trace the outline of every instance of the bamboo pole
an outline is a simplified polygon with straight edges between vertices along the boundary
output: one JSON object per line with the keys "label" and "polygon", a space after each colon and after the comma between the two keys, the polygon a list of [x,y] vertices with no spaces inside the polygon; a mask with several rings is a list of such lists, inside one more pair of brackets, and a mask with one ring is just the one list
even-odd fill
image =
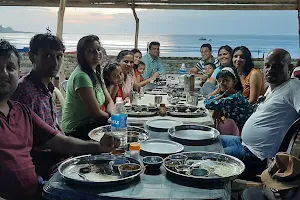
{"label": "bamboo pole", "polygon": [[135,6],[135,0],[132,0],[131,8],[133,12],[134,17],[136,22],[135,39],[135,48],[138,48],[138,43],[139,27],[139,19],[136,13]]}
{"label": "bamboo pole", "polygon": [[[63,25],[65,9],[67,1],[68,0],[60,0],[59,8],[58,12],[57,27],[57,37],[59,37],[62,41],[63,39]],[[59,83],[58,88],[59,86],[60,91],[64,91],[62,89],[62,84],[61,84],[65,79],[64,61],[64,59],[61,65],[61,66],[61,67],[59,71]]]}
{"label": "bamboo pole", "polygon": [[297,0],[297,4],[298,16],[298,42],[300,48],[300,0]]}
{"label": "bamboo pole", "polygon": [[62,40],[63,27],[64,15],[65,11],[66,3],[67,0],[60,0],[59,8],[58,13],[57,28],[57,36]]}

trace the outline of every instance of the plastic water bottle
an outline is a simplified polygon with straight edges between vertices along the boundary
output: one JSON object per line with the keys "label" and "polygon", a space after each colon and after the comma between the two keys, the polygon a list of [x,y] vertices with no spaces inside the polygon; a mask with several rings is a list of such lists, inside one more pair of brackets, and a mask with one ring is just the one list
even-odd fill
{"label": "plastic water bottle", "polygon": [[184,84],[184,78],[185,74],[187,74],[186,68],[185,67],[185,63],[182,63],[182,64],[179,71],[179,76],[180,74],[179,78],[179,82],[180,84]]}
{"label": "plastic water bottle", "polygon": [[115,108],[113,109],[111,119],[112,119],[111,130],[112,134],[119,138],[120,140],[120,147],[122,148],[126,148],[127,146],[127,121],[128,115],[124,106],[123,101],[121,97],[117,97],[116,100]]}

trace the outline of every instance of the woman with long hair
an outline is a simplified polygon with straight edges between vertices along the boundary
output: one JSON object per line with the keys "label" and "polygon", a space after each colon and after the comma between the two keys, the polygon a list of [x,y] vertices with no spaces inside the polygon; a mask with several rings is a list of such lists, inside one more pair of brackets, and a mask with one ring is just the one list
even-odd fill
{"label": "woman with long hair", "polygon": [[213,73],[208,82],[213,84],[216,85],[217,85],[217,80],[216,78],[219,72],[225,67],[232,67],[232,48],[230,46],[226,45],[225,46],[221,46],[218,51],[218,59],[220,63],[220,66],[215,69]]}
{"label": "woman with long hair", "polygon": [[102,126],[107,124],[107,119],[110,117],[114,104],[107,90],[101,75],[100,63],[102,63],[105,52],[98,37],[94,35],[88,35],[80,39],[77,46],[77,57],[78,65],[72,73],[68,81],[66,91],[66,100],[62,118],[62,128],[66,134],[75,137],[86,140],[89,139],[88,132],[97,127]]}
{"label": "woman with long hair", "polygon": [[242,93],[248,100],[251,104],[255,104],[257,101],[258,97],[264,94],[265,89],[264,80],[262,72],[258,69],[255,69],[250,50],[247,47],[243,46],[237,46],[233,51],[233,57],[232,59],[234,67],[236,68],[241,82],[243,86],[243,93]]}
{"label": "woman with long hair", "polygon": [[[231,47],[227,45],[223,46],[221,46],[218,51],[218,58],[220,62],[220,66],[216,68],[208,81],[203,86],[204,88],[206,84],[213,84],[217,86],[218,86],[217,77],[217,76],[221,71],[224,67],[228,67],[232,68],[235,73],[237,72],[232,63],[233,52]],[[207,97],[215,95],[219,93],[220,91],[220,87],[215,87],[215,89],[211,92],[207,94]],[[241,83],[239,79],[235,85],[235,90],[238,91],[242,91],[243,89],[243,88]]]}
{"label": "woman with long hair", "polygon": [[123,95],[125,99],[126,102],[129,102],[130,97],[131,99],[132,92],[134,88],[137,89],[140,87],[144,86],[149,83],[156,78],[156,75],[153,75],[151,78],[138,82],[135,76],[134,65],[134,55],[132,51],[128,50],[121,50],[116,58],[119,63],[122,69],[124,76],[124,82],[122,87]]}
{"label": "woman with long hair", "polygon": [[141,51],[138,49],[132,49],[131,52],[133,53],[134,59],[134,65],[133,65],[135,77],[134,82],[134,89],[138,91],[140,90],[140,87],[142,87],[146,85],[152,81],[159,77],[159,75],[158,73],[154,73],[151,77],[145,80],[143,77],[143,73],[146,68],[146,67],[145,63],[141,61],[142,55]]}

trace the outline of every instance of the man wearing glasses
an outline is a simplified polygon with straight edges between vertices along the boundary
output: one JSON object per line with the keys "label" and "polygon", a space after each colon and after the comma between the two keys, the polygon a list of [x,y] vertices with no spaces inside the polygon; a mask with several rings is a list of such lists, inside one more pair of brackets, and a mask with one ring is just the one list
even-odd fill
{"label": "man wearing glasses", "polygon": [[[266,160],[275,156],[278,151],[283,140],[289,128],[300,116],[300,80],[290,78],[294,67],[291,63],[291,56],[285,49],[274,49],[266,55],[264,62],[264,70],[269,87],[263,99],[255,111],[246,122],[242,130],[241,137],[233,136],[222,136],[221,140],[226,154],[232,155],[244,161],[246,168],[245,173],[255,175],[261,173],[264,168],[266,168]],[[256,162],[256,166],[252,164]]]}

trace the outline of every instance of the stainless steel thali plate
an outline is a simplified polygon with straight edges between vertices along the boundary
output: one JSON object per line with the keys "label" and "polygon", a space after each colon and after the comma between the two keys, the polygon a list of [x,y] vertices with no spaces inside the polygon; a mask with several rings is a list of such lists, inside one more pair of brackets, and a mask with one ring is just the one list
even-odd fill
{"label": "stainless steel thali plate", "polygon": [[202,117],[206,116],[207,115],[205,110],[201,109],[198,110],[194,112],[180,112],[172,111],[168,112],[168,115],[175,117],[191,118]]}
{"label": "stainless steel thali plate", "polygon": [[175,142],[167,140],[152,139],[154,140],[149,140],[145,142],[141,143],[141,150],[148,153],[158,155],[168,155],[181,152],[184,150],[184,146],[176,142]]}
{"label": "stainless steel thali plate", "polygon": [[129,111],[131,112],[127,112],[129,118],[130,117],[151,117],[157,115],[157,112],[145,112],[143,111],[139,112]]}
{"label": "stainless steel thali plate", "polygon": [[178,126],[184,124],[180,121],[172,119],[160,118],[159,119],[155,119],[147,121],[145,124],[146,128],[151,129],[149,130],[160,131],[168,131],[168,129],[174,127],[174,126]]}
{"label": "stainless steel thali plate", "polygon": [[134,174],[130,176],[126,177],[122,177],[118,171],[118,168],[111,168],[110,166],[112,162],[120,162],[121,159],[125,163],[131,163],[140,164],[138,161],[131,158],[124,157],[107,154],[103,154],[99,155],[87,155],[75,157],[67,160],[60,165],[58,169],[59,172],[64,179],[69,182],[88,185],[99,185],[103,186],[108,185],[114,185],[121,184],[128,181],[131,181],[139,176],[142,172],[142,168]]}
{"label": "stainless steel thali plate", "polygon": [[210,140],[214,140],[220,135],[219,131],[211,127],[202,125],[179,125],[181,126],[176,126],[169,129],[168,132],[171,138],[176,141],[183,144],[194,144],[196,145],[201,143],[201,142]]}
{"label": "stainless steel thali plate", "polygon": [[[169,174],[185,181],[213,182],[223,182],[230,181],[234,179],[244,172],[245,168],[244,163],[235,157],[224,154],[211,152],[206,152],[196,151],[194,152],[185,152],[178,154],[174,154],[164,159],[163,165]],[[171,156],[185,155],[187,158],[184,162],[180,162],[173,160]]]}
{"label": "stainless steel thali plate", "polygon": [[[127,129],[127,134],[134,133],[137,135],[138,135],[138,140],[135,142],[142,142],[148,140],[150,136],[149,132],[141,128],[133,126],[128,126]],[[108,126],[104,126],[96,128],[89,132],[88,136],[93,140],[98,141],[100,141],[102,137],[106,132],[111,133],[111,125],[106,125]]]}

